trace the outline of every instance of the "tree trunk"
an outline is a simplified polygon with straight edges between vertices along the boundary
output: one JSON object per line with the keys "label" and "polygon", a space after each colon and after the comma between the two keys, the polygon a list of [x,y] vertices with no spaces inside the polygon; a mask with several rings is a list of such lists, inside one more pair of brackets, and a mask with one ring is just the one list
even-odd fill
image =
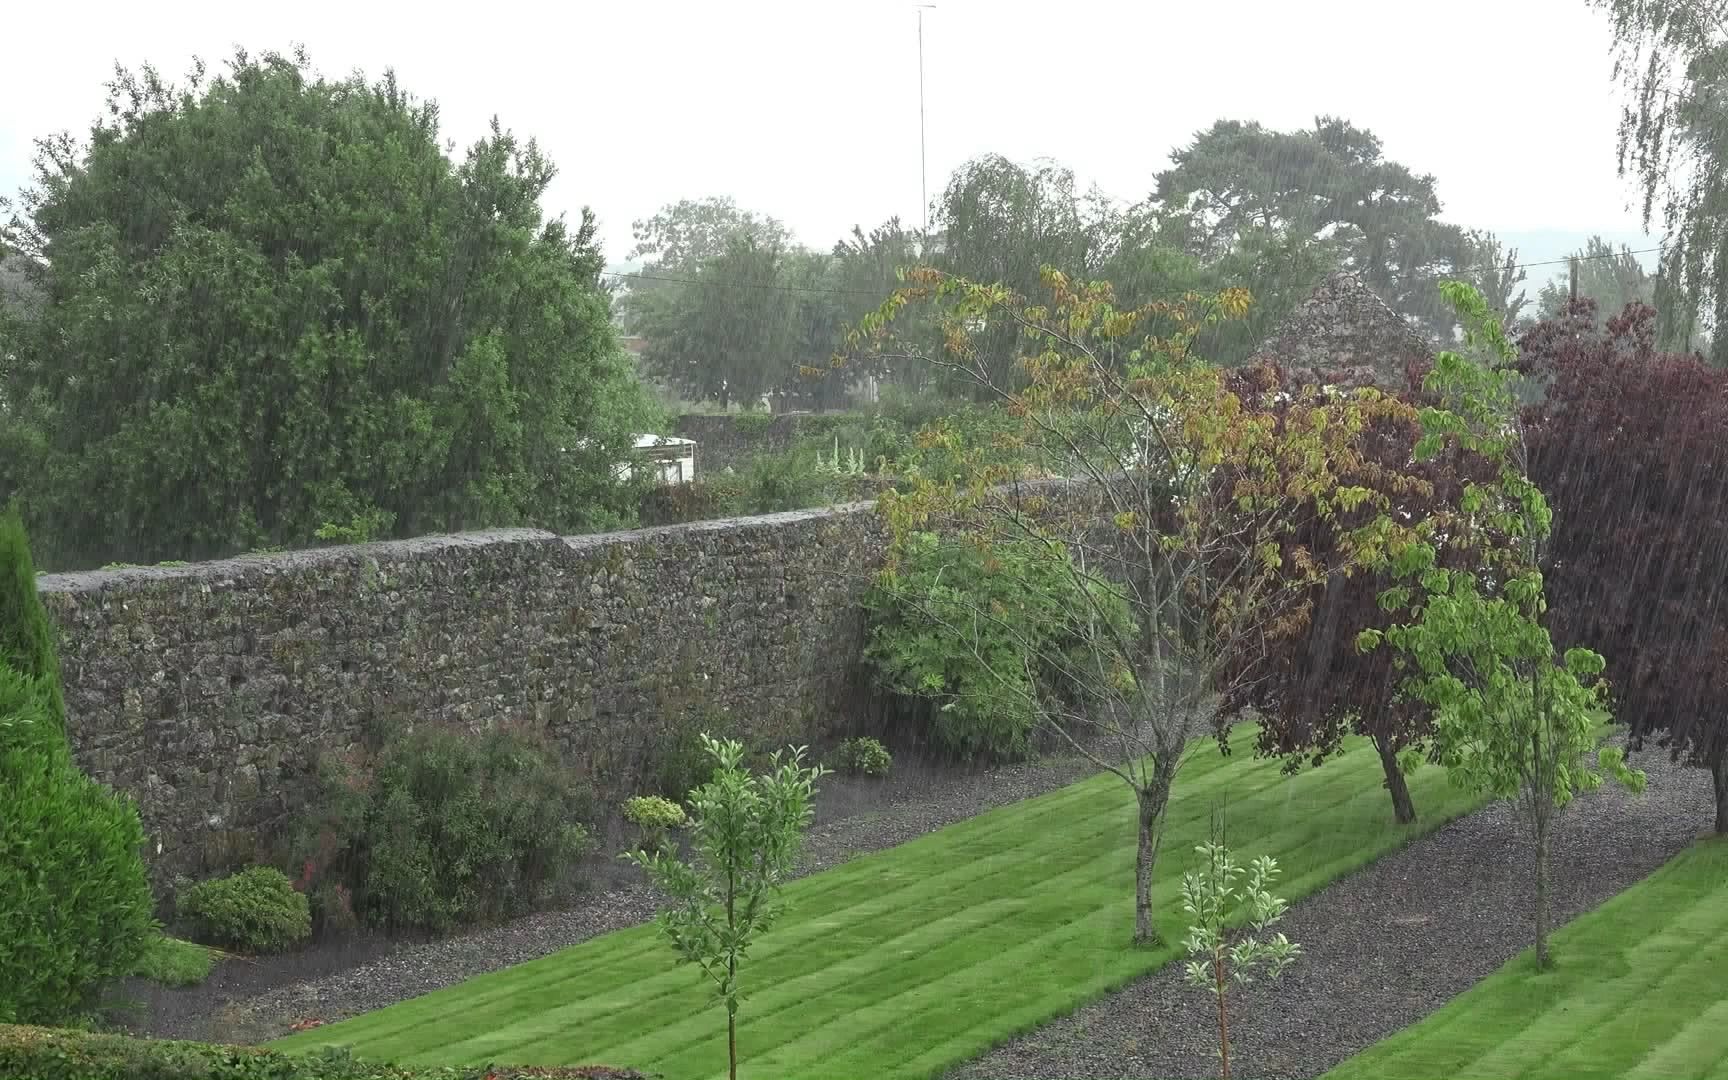
{"label": "tree trunk", "polygon": [[1169,794],[1169,780],[1162,777],[1161,770],[1156,770],[1152,783],[1137,792],[1138,841],[1136,867],[1136,909],[1135,942],[1143,945],[1156,944],[1160,940],[1152,918],[1150,894],[1154,867],[1158,856],[1162,818]]}
{"label": "tree trunk", "polygon": [[1728,835],[1728,750],[1724,750],[1717,757],[1712,768],[1712,772],[1715,800],[1715,815],[1714,830],[1719,835]]}
{"label": "tree trunk", "polygon": [[737,1080],[737,1051],[735,1021],[735,1014],[729,1009],[728,1014],[728,1032],[729,1080]]}
{"label": "tree trunk", "polygon": [[1391,795],[1396,822],[1402,826],[1416,823],[1417,817],[1405,776],[1389,741],[1378,737],[1374,741],[1381,761],[1385,778],[1385,786]]}
{"label": "tree trunk", "polygon": [[1214,960],[1215,992],[1217,1000],[1221,1073],[1221,1080],[1230,1080],[1230,1048],[1227,997],[1228,987],[1223,956],[1223,946],[1221,942],[1215,949]]}
{"label": "tree trunk", "polygon": [[1534,812],[1535,836],[1535,915],[1536,963],[1538,970],[1547,970],[1551,963],[1548,947],[1548,935],[1549,907],[1548,852],[1549,812],[1546,806],[1539,806]]}

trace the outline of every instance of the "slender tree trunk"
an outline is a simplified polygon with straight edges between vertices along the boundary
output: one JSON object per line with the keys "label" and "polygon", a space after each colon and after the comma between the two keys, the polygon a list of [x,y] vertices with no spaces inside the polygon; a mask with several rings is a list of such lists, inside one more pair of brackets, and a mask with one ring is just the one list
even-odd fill
{"label": "slender tree trunk", "polygon": [[1550,812],[1544,800],[1538,795],[1538,803],[1534,810],[1535,838],[1535,913],[1536,963],[1538,970],[1546,970],[1551,964],[1548,947],[1549,889],[1548,840]]}
{"label": "slender tree trunk", "polygon": [[728,1010],[728,1034],[729,1080],[737,1080],[737,1050],[735,1020],[735,1015],[732,1010]]}
{"label": "slender tree trunk", "polygon": [[1715,815],[1714,830],[1719,835],[1728,835],[1728,749],[1718,754],[1712,768],[1712,772],[1715,800]]}
{"label": "slender tree trunk", "polygon": [[1161,838],[1162,817],[1167,803],[1170,785],[1161,767],[1155,767],[1152,783],[1137,792],[1138,841],[1136,867],[1136,910],[1135,941],[1139,944],[1156,944],[1160,939],[1152,920],[1151,899],[1151,886]]}
{"label": "slender tree trunk", "polygon": [[1224,960],[1223,946],[1221,942],[1215,950],[1214,960],[1215,994],[1217,1000],[1221,1073],[1221,1080],[1230,1080],[1230,1048],[1227,998],[1228,990]]}
{"label": "slender tree trunk", "polygon": [[1418,820],[1406,779],[1388,739],[1376,737],[1374,741],[1381,761],[1385,778],[1385,786],[1391,795],[1396,822],[1401,825],[1410,825]]}
{"label": "slender tree trunk", "polygon": [[[737,1007],[737,949],[733,948],[728,951],[726,991],[729,1080],[737,1080],[737,1052],[735,1018]],[[727,875],[726,898],[726,920],[730,938],[736,942],[737,920],[736,904],[737,894],[737,883],[733,869],[729,867]]]}

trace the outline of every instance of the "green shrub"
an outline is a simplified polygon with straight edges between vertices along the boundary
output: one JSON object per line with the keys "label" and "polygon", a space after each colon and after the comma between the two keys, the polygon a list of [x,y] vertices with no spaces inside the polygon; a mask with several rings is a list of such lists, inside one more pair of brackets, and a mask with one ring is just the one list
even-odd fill
{"label": "green shrub", "polygon": [[424,728],[405,736],[391,736],[374,755],[326,771],[320,796],[302,824],[303,887],[317,894],[327,884],[349,888],[355,913],[373,925],[445,932],[459,925],[510,917],[535,909],[566,892],[590,843],[591,800],[581,779],[558,761],[555,749],[522,733],[498,729],[475,735]]}
{"label": "green shrub", "polygon": [[15,717],[0,727],[0,740],[14,741],[27,738],[57,755],[71,755],[65,739],[64,710],[52,627],[40,601],[34,566],[25,530],[15,509],[0,510],[0,664],[33,681],[41,694],[44,708],[41,716],[33,718],[28,731],[22,718]]}
{"label": "green shrub", "polygon": [[704,479],[687,483],[656,485],[646,490],[639,501],[638,514],[640,523],[646,527],[725,518],[732,514],[736,492]]}
{"label": "green shrub", "polygon": [[82,773],[74,763],[65,734],[63,705],[51,629],[41,605],[26,537],[15,513],[0,514],[0,1021],[62,1022],[76,1018],[93,1003],[103,987],[133,970],[154,930],[153,904],[142,861],[143,831],[134,804]]}
{"label": "green shrub", "polygon": [[652,768],[651,779],[655,792],[676,803],[682,803],[693,790],[707,782],[713,774],[713,762],[701,741],[701,733],[692,721],[680,725],[660,750],[658,760]]}
{"label": "green shrub", "polygon": [[360,921],[354,908],[352,892],[349,886],[335,880],[322,880],[312,887],[308,895],[315,931],[321,934],[338,934],[349,933],[359,928]]}
{"label": "green shrub", "polygon": [[920,415],[916,423],[906,424],[886,418],[878,420],[866,452],[873,468],[877,459],[885,459],[890,470],[904,481],[922,477],[936,483],[964,483],[983,473],[1020,475],[1043,464],[1046,456],[1030,437],[1025,422],[1000,409],[975,406],[947,407],[939,416]]}
{"label": "green shrub", "polygon": [[228,876],[194,884],[181,891],[176,898],[176,913],[196,929],[196,935],[211,943],[249,953],[273,953],[285,951],[303,943],[311,934],[311,919],[308,899],[283,872],[272,867],[256,866]]}
{"label": "green shrub", "polygon": [[833,485],[830,478],[819,471],[815,450],[797,450],[780,453],[761,453],[754,456],[738,474],[739,491],[735,511],[742,515],[766,514],[819,507],[832,501]]}
{"label": "green shrub", "polygon": [[[65,1022],[80,1016],[108,983],[131,972],[154,930],[153,903],[140,854],[145,837],[133,803],[76,770],[68,753],[52,754],[30,741],[0,746],[0,1022]],[[0,715],[29,727],[51,725],[50,710],[40,684],[0,663]]]}
{"label": "green shrub", "polygon": [[855,737],[845,741],[834,751],[833,760],[836,768],[843,772],[874,777],[887,776],[892,762],[891,754],[880,741],[871,737]]}
{"label": "green shrub", "polygon": [[1063,673],[1086,669],[1081,636],[1088,632],[1072,622],[1078,612],[1118,621],[1124,637],[1131,637],[1130,610],[1119,592],[1100,579],[1088,578],[1089,601],[1080,596],[1081,581],[1063,561],[1032,549],[1029,542],[985,546],[922,532],[911,537],[902,552],[897,573],[883,578],[865,598],[870,621],[865,653],[884,688],[934,703],[931,733],[939,744],[962,757],[1017,758],[1028,753],[1038,712],[1052,698],[1082,699],[1086,688]]}
{"label": "green shrub", "polygon": [[598,1066],[552,1067],[471,1066],[410,1068],[355,1060],[345,1049],[328,1048],[316,1053],[292,1056],[261,1048],[136,1038],[117,1035],[0,1025],[0,1076],[22,1080],[530,1080],[647,1080],[639,1071]]}
{"label": "green shrub", "polygon": [[639,827],[664,830],[684,825],[687,818],[682,807],[668,799],[658,796],[641,796],[628,799],[622,806],[625,819]]}
{"label": "green shrub", "polygon": [[687,817],[682,807],[677,803],[663,797],[650,795],[636,797],[626,800],[622,808],[624,818],[639,828],[641,835],[641,847],[654,850],[663,844],[669,831],[686,824]]}

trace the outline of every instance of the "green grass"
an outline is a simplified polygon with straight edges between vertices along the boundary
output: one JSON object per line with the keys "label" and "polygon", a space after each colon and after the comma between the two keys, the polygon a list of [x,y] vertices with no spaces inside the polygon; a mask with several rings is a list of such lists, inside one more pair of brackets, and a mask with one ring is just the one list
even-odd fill
{"label": "green grass", "polygon": [[[787,887],[788,914],[753,950],[743,974],[746,997],[740,1013],[739,1054],[752,1080],[821,1076],[928,1077],[1165,964],[1176,950],[1131,948],[1134,829],[1131,792],[1115,776],[1101,775],[796,881]],[[362,1057],[416,1063],[558,1064],[592,1062],[632,1066],[677,1080],[725,1075],[725,1018],[695,968],[681,965],[652,926],[624,930],[373,1013],[292,1036],[274,1045],[289,1049],[346,1044]],[[1475,805],[1433,768],[1411,778],[1422,826],[1395,827],[1377,758],[1361,744],[1349,753],[1320,769],[1285,778],[1275,763],[1203,749],[1179,776],[1155,889],[1166,940],[1181,940],[1177,886],[1218,800],[1227,799],[1231,845],[1245,859],[1272,853],[1283,864],[1282,894],[1299,898]]]}
{"label": "green grass", "polygon": [[205,946],[160,934],[154,934],[131,974],[170,986],[181,987],[198,985],[210,974],[217,952]]}
{"label": "green grass", "polygon": [[1651,876],[1562,928],[1551,939],[1554,967],[1538,974],[1529,950],[1431,1016],[1375,1045],[1327,1074],[1324,1080],[1593,1080],[1728,1080],[1728,842],[1710,839],[1681,854]]}

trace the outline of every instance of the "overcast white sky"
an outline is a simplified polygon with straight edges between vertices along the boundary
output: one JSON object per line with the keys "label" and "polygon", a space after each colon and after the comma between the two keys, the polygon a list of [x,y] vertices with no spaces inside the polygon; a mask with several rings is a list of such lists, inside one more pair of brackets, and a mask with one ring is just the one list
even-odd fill
{"label": "overcast white sky", "polygon": [[[150,62],[178,77],[194,54],[219,62],[239,43],[255,51],[304,43],[324,73],[395,68],[408,90],[441,103],[446,134],[466,144],[494,113],[518,133],[535,135],[563,171],[548,198],[552,211],[596,208],[609,256],[619,260],[630,245],[630,222],[677,198],[722,194],[786,220],[804,242],[824,247],[856,223],[920,219],[916,6],[905,0],[635,0],[465,4],[450,8],[372,3],[86,2],[16,5],[0,22],[6,42],[0,68],[0,190],[9,193],[27,178],[32,136],[64,128],[83,132],[98,112],[113,64]],[[1050,155],[1120,199],[1140,199],[1172,149],[1221,116],[1298,128],[1320,113],[1340,114],[1380,135],[1390,157],[1437,176],[1447,219],[1508,235],[1528,258],[1555,258],[1593,231],[1644,247],[1629,187],[1615,175],[1616,110],[1605,20],[1583,0],[1245,0],[1202,4],[1158,0],[941,0],[923,16],[931,195],[962,160],[992,150],[1019,160]]]}

